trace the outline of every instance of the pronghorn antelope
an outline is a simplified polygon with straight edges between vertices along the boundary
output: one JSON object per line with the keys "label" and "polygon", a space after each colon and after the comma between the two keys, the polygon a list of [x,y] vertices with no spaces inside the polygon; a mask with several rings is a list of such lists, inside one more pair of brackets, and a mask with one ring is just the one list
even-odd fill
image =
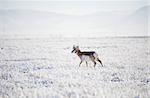
{"label": "pronghorn antelope", "polygon": [[98,57],[98,55],[95,51],[91,51],[85,52],[86,51],[82,52],[80,51],[79,46],[73,46],[73,48],[72,53],[76,53],[79,57],[81,60],[79,64],[79,68],[81,64],[84,60],[86,62],[86,66],[88,66],[88,61],[92,61],[94,64],[94,68],[96,65],[96,61],[98,61],[102,66],[103,68],[103,65],[101,61]]}

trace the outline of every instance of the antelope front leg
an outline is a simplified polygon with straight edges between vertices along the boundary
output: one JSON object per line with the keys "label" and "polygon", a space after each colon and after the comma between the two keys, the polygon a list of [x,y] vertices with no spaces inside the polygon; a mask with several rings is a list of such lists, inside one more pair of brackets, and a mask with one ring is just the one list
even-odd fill
{"label": "antelope front leg", "polygon": [[88,68],[88,62],[86,60],[86,65]]}
{"label": "antelope front leg", "polygon": [[79,66],[80,68],[80,66],[82,62],[83,61],[80,61]]}

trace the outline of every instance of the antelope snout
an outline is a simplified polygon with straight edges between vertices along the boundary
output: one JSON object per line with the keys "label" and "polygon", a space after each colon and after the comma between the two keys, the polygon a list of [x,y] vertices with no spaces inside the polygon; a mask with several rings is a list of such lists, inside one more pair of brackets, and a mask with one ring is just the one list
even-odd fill
{"label": "antelope snout", "polygon": [[71,53],[72,53],[76,50],[72,50]]}

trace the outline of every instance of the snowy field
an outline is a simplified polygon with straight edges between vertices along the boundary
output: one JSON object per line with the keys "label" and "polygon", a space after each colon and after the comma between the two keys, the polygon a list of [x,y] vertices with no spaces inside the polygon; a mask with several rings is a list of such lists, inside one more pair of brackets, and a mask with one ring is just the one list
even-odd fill
{"label": "snowy field", "polygon": [[[150,46],[148,43],[149,38],[140,38],[79,38],[63,38],[29,39],[0,39],[0,98],[150,98],[150,64]],[[99,64],[94,68],[92,62],[89,62],[89,66],[87,68],[85,63],[82,64],[80,68],[79,65],[80,60],[77,55],[71,53],[73,44],[80,46],[81,51],[85,50],[87,51],[93,50],[97,52],[104,65],[104,68]]]}

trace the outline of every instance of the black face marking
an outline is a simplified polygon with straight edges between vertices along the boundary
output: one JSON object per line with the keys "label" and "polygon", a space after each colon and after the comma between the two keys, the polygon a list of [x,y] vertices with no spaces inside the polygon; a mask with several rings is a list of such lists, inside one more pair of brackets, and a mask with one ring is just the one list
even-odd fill
{"label": "black face marking", "polygon": [[74,48],[71,53],[72,53],[76,50]]}

